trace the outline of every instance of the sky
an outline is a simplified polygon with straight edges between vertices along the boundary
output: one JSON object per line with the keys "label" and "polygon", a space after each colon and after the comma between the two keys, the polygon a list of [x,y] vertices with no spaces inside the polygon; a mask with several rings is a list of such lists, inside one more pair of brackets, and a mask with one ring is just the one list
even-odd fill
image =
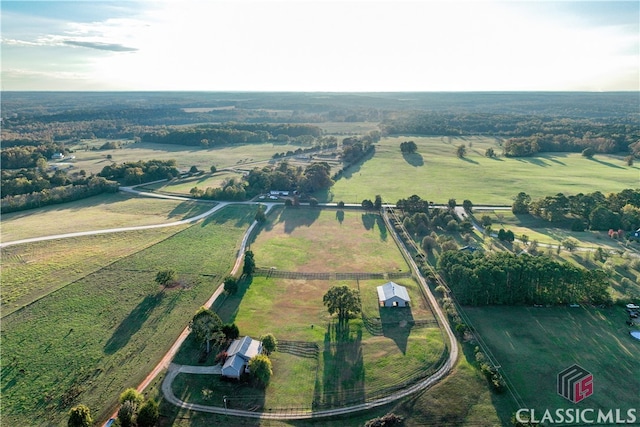
{"label": "sky", "polygon": [[310,91],[314,92],[415,91],[640,91],[640,1],[555,1],[413,0],[262,0],[72,1],[1,1],[1,87],[2,91],[27,90],[70,91]]}

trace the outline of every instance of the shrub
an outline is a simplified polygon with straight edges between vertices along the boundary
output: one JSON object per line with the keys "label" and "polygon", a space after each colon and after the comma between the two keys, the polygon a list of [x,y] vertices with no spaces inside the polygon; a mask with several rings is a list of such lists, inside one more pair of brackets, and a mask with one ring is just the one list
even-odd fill
{"label": "shrub", "polygon": [[150,399],[141,407],[137,416],[137,427],[153,427],[158,422],[159,416],[159,407],[158,403],[154,399]]}

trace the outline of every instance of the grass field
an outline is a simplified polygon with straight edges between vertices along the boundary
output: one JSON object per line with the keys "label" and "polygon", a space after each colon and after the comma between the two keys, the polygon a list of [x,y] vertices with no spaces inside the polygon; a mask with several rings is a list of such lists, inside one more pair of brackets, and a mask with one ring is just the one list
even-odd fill
{"label": "grass field", "polygon": [[2,214],[2,225],[0,233],[1,240],[5,242],[29,238],[75,232],[112,228],[166,223],[176,221],[195,216],[211,208],[214,203],[204,203],[136,197],[122,193],[105,194],[73,202],[36,209],[6,214]]}
{"label": "grass field", "polygon": [[163,192],[190,195],[190,190],[195,187],[197,187],[204,190],[209,187],[216,188],[221,187],[224,181],[230,179],[241,180],[243,175],[240,173],[227,171],[223,171],[212,175],[208,173],[204,175],[196,177],[182,179],[178,179],[167,182],[163,182],[152,184],[142,186],[142,189],[155,191],[159,190]]}
{"label": "grass field", "polygon": [[[89,406],[95,419],[106,419],[114,409],[117,398],[125,388],[138,385],[168,348],[198,309],[212,293],[232,267],[241,237],[253,219],[255,207],[235,205],[227,207],[213,216],[137,253],[128,256],[65,286],[23,309],[2,319],[2,375],[3,425],[67,425],[67,412],[72,405],[81,402]],[[172,268],[178,274],[179,286],[163,290],[153,281],[158,270]]]}
{"label": "grass field", "polygon": [[[306,348],[317,346],[317,356],[305,357],[287,345],[273,356],[274,379],[263,393],[215,379],[210,393],[198,393],[206,380],[196,375],[184,375],[174,386],[174,392],[194,403],[211,398],[216,403],[226,394],[237,408],[324,408],[360,402],[383,395],[388,388],[399,387],[425,375],[440,361],[444,350],[444,341],[433,315],[418,286],[410,277],[397,282],[406,286],[412,299],[411,308],[395,309],[378,307],[376,287],[383,284],[386,280],[316,280],[284,279],[256,276],[249,282],[243,283],[236,295],[220,298],[213,306],[224,322],[235,322],[243,335],[258,337],[271,332],[280,340],[300,342]],[[349,210],[339,215],[333,210],[299,209],[287,208],[271,215],[269,222],[251,245],[257,264],[276,267],[280,270],[308,272],[395,272],[408,269],[397,247],[375,215]],[[344,284],[361,291],[365,318],[378,321],[350,320],[348,329],[339,328],[327,312],[321,299],[330,286]]]}
{"label": "grass field", "polygon": [[[374,199],[375,195],[380,194],[385,202],[394,203],[398,200],[416,194],[427,200],[444,203],[453,198],[459,201],[469,199],[475,204],[510,205],[518,192],[524,191],[534,199],[562,192],[566,195],[599,191],[606,193],[620,191],[626,188],[637,188],[640,184],[640,165],[626,166],[621,157],[606,155],[597,155],[591,160],[585,159],[578,153],[546,153],[530,158],[485,158],[485,149],[491,147],[497,152],[501,152],[497,139],[485,137],[468,137],[462,138],[405,136],[384,138],[376,146],[376,152],[373,158],[348,169],[342,178],[331,188],[329,196],[334,202],[359,203],[364,199]],[[418,153],[402,157],[399,147],[400,142],[412,140],[418,145]],[[463,160],[456,157],[455,150],[461,143],[467,147],[467,155]]]}
{"label": "grass field", "polygon": [[185,225],[151,230],[99,235],[32,243],[2,248],[1,295],[2,317],[6,316],[23,306],[105,267],[119,260],[142,250],[163,240],[184,229]]}
{"label": "grass field", "polygon": [[[75,146],[68,147],[77,151],[73,153],[76,157],[72,162],[75,170],[84,170],[89,173],[99,173],[104,167],[113,163],[134,162],[153,159],[162,160],[175,160],[179,169],[186,170],[195,165],[199,170],[209,171],[211,166],[215,165],[218,169],[230,167],[241,167],[247,163],[269,161],[275,153],[294,151],[299,148],[305,148],[298,144],[270,143],[230,146],[206,149],[197,147],[191,147],[169,144],[141,143],[126,143],[121,149],[90,151],[85,151],[83,141]],[[107,159],[107,155],[111,155],[112,159]],[[104,143],[108,140],[98,140]]]}
{"label": "grass field", "polygon": [[[486,343],[527,407],[538,409],[553,408],[626,408],[637,408],[640,378],[637,374],[640,363],[640,342],[631,337],[625,321],[628,317],[621,307],[613,307],[608,309],[555,307],[551,308],[505,307],[489,307],[479,308],[465,307],[464,311]],[[557,373],[576,363],[594,375],[594,394],[576,405],[566,400],[556,392]]]}
{"label": "grass field", "polygon": [[311,272],[387,272],[408,271],[408,267],[392,238],[388,233],[380,216],[374,214],[348,210],[292,209],[283,209],[270,214],[270,221],[252,244],[252,249],[256,254],[256,265],[260,267],[276,267],[281,270]]}

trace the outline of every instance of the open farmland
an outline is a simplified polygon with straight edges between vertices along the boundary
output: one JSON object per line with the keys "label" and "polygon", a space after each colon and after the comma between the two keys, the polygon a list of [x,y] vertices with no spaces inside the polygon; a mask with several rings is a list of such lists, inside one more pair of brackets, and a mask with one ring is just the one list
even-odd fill
{"label": "open farmland", "polygon": [[[464,311],[501,366],[506,377],[515,388],[527,408],[534,408],[542,414],[546,408],[622,408],[625,415],[628,408],[637,408],[640,378],[637,374],[640,361],[640,342],[631,337],[625,324],[626,314],[622,308],[614,307],[605,309],[554,307],[544,308],[522,307],[465,307]],[[594,394],[576,406],[558,394],[556,378],[559,372],[576,363],[594,375]]]}
{"label": "open farmland", "polygon": [[[276,143],[269,143],[229,146],[221,148],[209,148],[189,147],[180,145],[153,143],[135,143],[131,142],[118,149],[87,151],[82,151],[83,143],[73,147],[76,158],[71,162],[76,170],[85,170],[90,173],[98,173],[106,166],[113,162],[120,163],[155,159],[164,161],[174,159],[179,169],[187,170],[194,165],[200,170],[209,171],[211,166],[215,165],[218,169],[232,167],[243,167],[245,163],[269,162],[274,154],[306,147],[298,144]],[[107,159],[108,154],[112,157]],[[108,141],[103,139],[103,143]]]}
{"label": "open farmland", "polygon": [[[499,205],[510,205],[518,192],[524,191],[534,199],[557,193],[573,194],[600,191],[605,194],[629,188],[636,188],[640,182],[640,165],[626,166],[621,157],[610,155],[597,155],[591,160],[583,158],[579,153],[540,153],[534,157],[514,158],[499,157],[491,159],[484,156],[485,150],[490,147],[500,154],[499,139],[484,137],[423,137],[408,136],[384,138],[375,145],[376,151],[373,158],[349,168],[330,190],[329,197],[332,202],[359,203],[364,199],[373,199],[378,193],[388,204],[415,194],[427,200],[444,203],[451,198],[461,201],[467,198],[476,204]],[[400,143],[412,139],[418,147],[417,153],[404,156],[400,151]],[[467,147],[467,156],[462,159],[456,157],[456,147],[462,144]]]}
{"label": "open farmland", "polygon": [[138,226],[173,222],[196,216],[210,209],[215,203],[204,203],[193,201],[164,200],[152,198],[145,198],[129,195],[125,193],[116,193],[112,194],[104,194],[72,202],[44,207],[36,210],[30,210],[6,214],[2,214],[2,226],[0,235],[3,243],[16,240],[68,233],[112,228]]}
{"label": "open farmland", "polygon": [[[209,218],[141,251],[137,252],[83,277],[40,300],[2,319],[2,356],[3,425],[66,425],[68,408],[81,402],[89,406],[96,419],[106,419],[112,413],[119,395],[124,388],[138,385],[171,345],[193,314],[210,296],[233,265],[241,237],[253,219],[256,207],[235,205],[226,207]],[[162,290],[154,281],[157,271],[168,268],[175,269],[178,277],[178,286]],[[90,246],[96,242],[79,240]]]}
{"label": "open farmland", "polygon": [[[192,403],[204,403],[210,399],[213,405],[226,395],[234,408],[251,409],[319,409],[343,406],[377,398],[425,377],[438,366],[445,354],[444,338],[418,285],[409,277],[393,279],[406,287],[412,299],[411,308],[379,308],[376,287],[385,283],[387,279],[329,280],[294,278],[281,278],[271,271],[287,270],[293,274],[328,273],[391,273],[408,272],[408,268],[395,244],[377,215],[351,211],[286,208],[272,215],[272,219],[251,245],[257,264],[271,266],[265,275],[256,275],[248,282],[243,283],[236,295],[220,297],[213,307],[225,322],[235,322],[243,335],[258,337],[271,332],[281,341],[280,349],[273,357],[274,377],[267,389],[262,392],[216,379],[210,380],[211,393],[198,393],[206,380],[197,375],[180,374],[173,386],[174,393]],[[328,314],[322,300],[323,296],[331,286],[343,284],[361,290],[363,316],[350,321],[347,329],[340,328]]]}
{"label": "open farmland", "polygon": [[3,264],[1,275],[2,284],[1,293],[2,314],[3,318],[16,310],[46,295],[85,277],[121,259],[140,251],[165,239],[186,228],[185,226],[79,237],[72,239],[63,239],[12,246],[1,249]]}

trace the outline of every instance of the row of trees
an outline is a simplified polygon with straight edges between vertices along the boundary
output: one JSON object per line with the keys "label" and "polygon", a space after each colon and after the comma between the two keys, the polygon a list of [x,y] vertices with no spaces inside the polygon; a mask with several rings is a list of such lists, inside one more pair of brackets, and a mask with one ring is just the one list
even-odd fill
{"label": "row of trees", "polygon": [[45,160],[50,159],[54,153],[59,152],[66,154],[62,145],[51,143],[49,144],[41,144],[29,146],[19,146],[3,148],[0,154],[0,162],[2,165],[3,170],[12,169],[29,168],[33,168],[37,166],[37,162],[41,159]]}
{"label": "row of trees", "polygon": [[241,180],[231,179],[225,180],[221,187],[202,189],[195,187],[190,190],[191,195],[196,198],[219,200],[242,200],[273,191],[285,191],[296,192],[300,194],[310,194],[331,187],[334,183],[330,176],[330,165],[325,162],[313,162],[305,168],[291,166],[286,162],[282,162],[272,167],[255,168]]}
{"label": "row of trees", "polygon": [[437,268],[460,304],[471,305],[482,305],[563,304],[577,302],[600,304],[609,302],[607,275],[601,270],[588,270],[577,267],[567,262],[560,263],[544,256],[515,255],[507,252],[489,253],[471,253],[464,251],[445,251],[439,258]]}
{"label": "row of trees", "polygon": [[129,185],[133,185],[158,180],[176,178],[179,174],[175,160],[155,160],[131,162],[126,162],[119,164],[106,165],[98,175],[111,180],[120,180]]}
{"label": "row of trees", "polygon": [[45,188],[39,191],[35,191],[25,194],[13,195],[7,195],[0,200],[0,212],[7,213],[36,208],[49,205],[69,202],[85,198],[104,193],[114,193],[118,191],[119,186],[117,182],[108,180],[101,177],[94,176],[82,181],[86,183],[75,182],[70,184]]}
{"label": "row of trees", "polygon": [[231,144],[261,143],[270,141],[287,142],[292,138],[307,136],[313,139],[322,136],[322,129],[314,125],[302,124],[272,124],[227,123],[216,125],[207,125],[187,128],[161,129],[145,133],[141,137],[142,141],[149,142],[193,146],[212,147]]}
{"label": "row of trees", "polygon": [[565,196],[562,192],[552,196],[546,196],[533,201],[530,196],[523,192],[519,193],[515,198],[512,207],[512,211],[517,214],[531,214],[552,222],[573,219],[572,227],[573,231],[581,231],[585,229],[598,230],[620,229],[630,231],[640,227],[640,189],[625,189],[618,193],[611,193],[606,196],[598,192]]}
{"label": "row of trees", "polygon": [[506,156],[526,156],[541,152],[563,151],[580,152],[589,146],[600,153],[631,152],[640,155],[637,142],[640,138],[640,129],[634,116],[602,119],[530,116],[511,114],[422,112],[386,121],[383,125],[383,131],[390,135],[447,135],[451,136],[474,135],[490,135],[510,138],[504,143],[504,151]]}

